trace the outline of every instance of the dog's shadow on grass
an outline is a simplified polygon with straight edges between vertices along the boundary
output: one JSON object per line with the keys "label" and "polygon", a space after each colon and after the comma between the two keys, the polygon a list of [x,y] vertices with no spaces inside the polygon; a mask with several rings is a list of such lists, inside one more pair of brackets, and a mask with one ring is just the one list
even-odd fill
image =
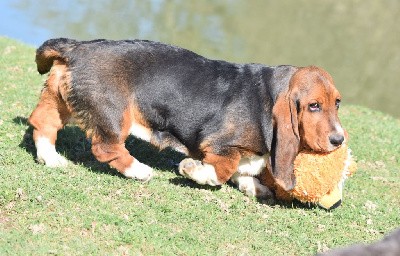
{"label": "dog's shadow on grass", "polygon": [[169,179],[169,182],[177,186],[183,187],[187,187],[200,189],[204,189],[213,191],[220,190],[221,188],[221,186],[220,186],[201,185],[187,178],[180,176],[180,174],[178,174],[179,176]]}
{"label": "dog's shadow on grass", "polygon": [[[186,157],[184,155],[171,149],[166,149],[161,151],[149,143],[131,136],[125,141],[125,146],[131,154],[141,162],[161,171],[168,171],[177,174],[177,177],[169,179],[169,182],[177,186],[196,188],[200,188],[218,191],[219,187],[206,186],[200,185],[188,179],[181,176],[178,172],[178,163]],[[106,163],[102,163],[96,160],[91,151],[91,144],[82,130],[75,126],[67,126],[58,132],[56,144],[57,151],[71,162],[75,164],[81,165],[93,172],[104,173],[114,176],[118,176],[122,178],[125,177],[113,169]],[[33,159],[36,159],[36,148],[33,139],[33,129],[30,125],[27,129],[19,146],[27,151],[31,155]],[[12,120],[17,124],[25,126],[29,124],[26,117],[17,117]]]}
{"label": "dog's shadow on grass", "polygon": [[[75,126],[67,126],[58,132],[56,144],[57,151],[62,155],[75,164],[80,164],[94,172],[107,173],[111,175],[117,175],[122,177],[122,175],[105,163],[101,163],[96,160],[91,151],[91,143],[86,137],[83,131]],[[184,155],[170,149],[167,149],[160,151],[152,145],[139,139],[129,136],[125,142],[125,146],[132,155],[140,161],[150,166],[159,170],[166,171],[177,172],[177,165],[184,157]],[[33,129],[30,125],[25,132],[25,134],[19,146],[24,149],[36,160],[36,148],[33,139]],[[26,117],[17,117],[13,119],[14,123],[25,126],[29,124]],[[182,182],[182,185],[191,186],[189,182]]]}

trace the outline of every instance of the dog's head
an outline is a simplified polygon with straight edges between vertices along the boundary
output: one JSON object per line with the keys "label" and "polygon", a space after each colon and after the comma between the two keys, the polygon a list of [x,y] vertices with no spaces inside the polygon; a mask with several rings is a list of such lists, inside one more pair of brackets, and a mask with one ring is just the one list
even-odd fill
{"label": "dog's head", "polygon": [[317,67],[311,66],[309,67],[299,68],[291,77],[288,91],[281,93],[274,106],[273,112],[274,134],[274,145],[272,155],[272,164],[274,175],[278,183],[287,190],[291,190],[295,185],[295,179],[293,173],[293,163],[294,159],[300,150],[305,149],[320,152],[329,152],[335,149],[341,145],[345,139],[344,132],[338,117],[338,111],[341,99],[340,94],[334,85],[332,77],[325,71]]}
{"label": "dog's head", "polygon": [[341,100],[340,94],[334,85],[332,77],[325,71],[316,67],[309,67],[301,69],[293,75],[290,85],[290,100],[295,106],[296,113],[292,113],[293,119],[297,119],[298,127],[298,135],[300,139],[300,149],[308,149],[319,152],[329,152],[341,145],[344,140],[344,131],[340,123],[338,116],[338,111]]}

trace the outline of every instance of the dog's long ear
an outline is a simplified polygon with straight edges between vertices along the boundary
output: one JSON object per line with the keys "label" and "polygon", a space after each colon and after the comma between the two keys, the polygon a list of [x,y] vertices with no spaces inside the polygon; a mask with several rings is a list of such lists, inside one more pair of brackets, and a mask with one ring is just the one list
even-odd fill
{"label": "dog's long ear", "polygon": [[289,91],[290,92],[284,92],[279,95],[273,107],[273,137],[271,155],[271,165],[274,177],[277,184],[287,191],[292,190],[295,186],[296,182],[294,174],[293,164],[294,160],[298,153],[300,145],[298,113],[299,103],[297,93]]}

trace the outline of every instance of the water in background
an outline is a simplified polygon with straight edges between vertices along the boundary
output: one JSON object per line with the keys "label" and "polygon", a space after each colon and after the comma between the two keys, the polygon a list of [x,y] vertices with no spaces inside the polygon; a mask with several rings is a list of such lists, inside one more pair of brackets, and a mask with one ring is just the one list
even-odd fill
{"label": "water in background", "polygon": [[102,0],[84,1],[76,0],[16,0],[14,1],[0,1],[0,34],[38,46],[45,40],[52,37],[71,37],[77,39],[91,39],[98,38],[121,39],[140,38],[160,41],[182,46],[212,59],[223,59],[235,62],[256,62],[269,65],[290,64],[301,66],[313,64],[324,68],[331,73],[344,98],[342,102],[368,106],[400,117],[400,87],[397,83],[400,77],[400,0],[352,0],[344,1],[328,0],[324,1],[314,0],[246,0],[203,1],[173,0],[113,0]]}

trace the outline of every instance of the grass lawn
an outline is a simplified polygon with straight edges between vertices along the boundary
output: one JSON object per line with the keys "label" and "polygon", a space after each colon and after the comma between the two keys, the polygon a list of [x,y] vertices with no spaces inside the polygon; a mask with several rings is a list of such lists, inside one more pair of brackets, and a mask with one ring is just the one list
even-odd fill
{"label": "grass lawn", "polygon": [[400,225],[400,121],[384,114],[363,107],[344,105],[341,109],[341,121],[351,136],[350,145],[358,161],[359,170],[347,181],[344,192],[344,201],[341,207],[329,212],[318,208],[280,204],[269,205],[243,195],[231,185],[225,185],[218,189],[199,186],[177,174],[173,163],[179,161],[181,156],[171,151],[159,152],[147,144],[131,137],[127,142],[128,147],[139,160],[156,168],[157,174],[150,183],[143,184],[126,179],[104,164],[97,163],[91,154],[89,146],[80,130],[72,126],[67,127],[58,134],[57,149],[74,162],[64,169],[51,169],[35,162],[32,132],[27,123],[27,119],[36,104],[45,76],[41,76],[36,72],[35,49],[9,39],[0,38],[0,255],[194,255],[311,255],[328,249],[359,242],[369,243],[380,238]]}

